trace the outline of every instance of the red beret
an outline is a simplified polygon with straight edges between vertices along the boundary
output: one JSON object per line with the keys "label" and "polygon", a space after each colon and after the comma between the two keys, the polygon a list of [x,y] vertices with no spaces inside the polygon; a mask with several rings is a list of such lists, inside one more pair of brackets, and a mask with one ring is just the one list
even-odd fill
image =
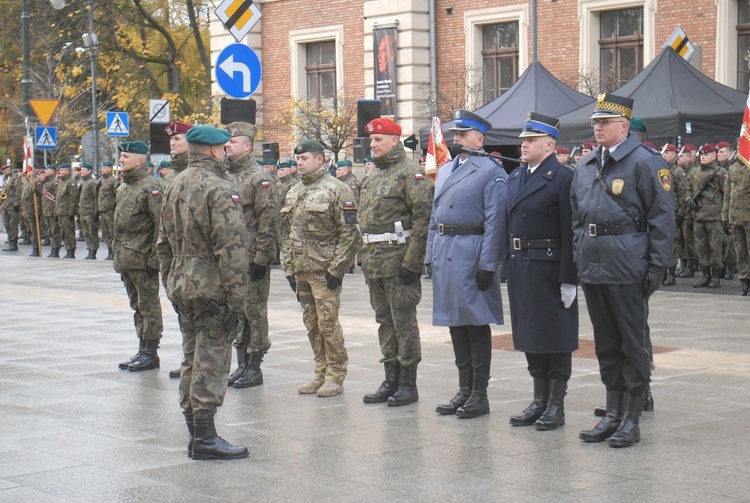
{"label": "red beret", "polygon": [[562,147],[558,147],[555,149],[555,153],[558,154],[570,154],[570,152],[568,148]]}
{"label": "red beret", "polygon": [[700,149],[699,153],[711,153],[716,152],[716,148],[714,145],[708,144],[704,144]]}
{"label": "red beret", "polygon": [[372,120],[368,123],[366,127],[368,134],[383,134],[400,136],[402,131],[401,126],[394,121],[388,118],[381,118],[383,117]]}
{"label": "red beret", "polygon": [[653,149],[655,148],[655,145],[651,142],[643,142],[644,145],[649,147]]}
{"label": "red beret", "polygon": [[0,171],[5,171],[12,168],[11,167],[9,164],[6,164],[1,167],[0,166]]}
{"label": "red beret", "polygon": [[717,150],[723,148],[731,148],[731,144],[725,141],[722,141],[716,144],[716,146]]}
{"label": "red beret", "polygon": [[665,152],[676,152],[677,150],[675,145],[673,144],[667,144],[666,149],[665,147]]}
{"label": "red beret", "polygon": [[190,129],[194,127],[192,124],[177,121],[170,124],[165,128],[165,136],[170,137],[180,134],[186,134]]}
{"label": "red beret", "polygon": [[584,149],[593,150],[595,147],[595,145],[591,142],[584,142],[581,147]]}
{"label": "red beret", "polygon": [[684,144],[683,151],[688,152],[686,151],[694,152],[699,149],[694,145],[695,144],[689,143],[685,145]]}

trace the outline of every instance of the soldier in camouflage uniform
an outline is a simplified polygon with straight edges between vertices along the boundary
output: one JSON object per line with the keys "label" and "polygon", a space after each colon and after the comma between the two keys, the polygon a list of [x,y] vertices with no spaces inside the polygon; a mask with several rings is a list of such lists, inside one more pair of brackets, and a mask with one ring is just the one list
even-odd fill
{"label": "soldier in camouflage uniform", "polygon": [[113,237],[114,213],[116,202],[116,191],[118,184],[116,179],[112,174],[114,164],[110,161],[105,161],[100,164],[100,176],[97,182],[97,190],[98,194],[97,205],[102,231],[102,236],[108,248],[108,254],[105,260],[113,260],[114,256],[113,245]]}
{"label": "soldier in camouflage uniform", "polygon": [[[722,225],[724,234],[723,255],[722,253],[725,270],[720,274],[720,278],[730,280],[734,278],[734,271],[737,265],[737,257],[730,226],[728,225]],[[728,169],[735,159],[734,151],[730,143],[724,141],[716,143],[717,155],[717,164],[721,167],[725,177],[728,177]]]}
{"label": "soldier in camouflage uniform", "polygon": [[673,250],[666,276],[662,283],[665,286],[674,286],[678,261],[685,248],[685,240],[682,226],[684,222],[685,214],[685,193],[690,191],[687,186],[688,182],[687,175],[683,169],[677,162],[677,150],[674,144],[668,144],[663,148],[662,157],[668,164],[671,178],[671,192],[675,209],[675,217],[676,221]]}
{"label": "soldier in camouflage uniform", "polygon": [[312,380],[298,388],[299,393],[328,397],[343,392],[343,382],[347,374],[348,358],[342,329],[338,318],[343,278],[347,269],[352,265],[359,242],[356,226],[356,205],[353,194],[347,185],[330,176],[325,166],[324,147],[314,139],[304,139],[294,150],[302,180],[288,192],[282,211],[283,240],[281,256],[285,274],[303,309],[303,319],[314,355],[315,369]]}
{"label": "soldier in camouflage uniform", "polygon": [[162,276],[168,295],[178,312],[183,339],[183,357],[179,388],[180,402],[191,439],[188,444],[188,453],[194,460],[213,459],[234,459],[246,457],[249,453],[245,447],[231,445],[216,434],[214,416],[226,393],[228,375],[231,363],[231,349],[238,320],[242,317],[248,282],[249,240],[243,215],[241,198],[225,174],[224,146],[229,139],[228,132],[208,126],[195,126],[185,135],[189,145],[190,164],[186,170],[173,179],[166,190],[159,240],[157,245]]}
{"label": "soldier in camouflage uniform", "polygon": [[750,171],[740,160],[736,160],[729,166],[725,189],[727,196],[724,200],[722,215],[722,223],[729,231],[731,227],[733,241],[737,256],[738,276],[741,283],[741,288],[737,295],[746,296],[750,294]]}
{"label": "soldier in camouflage uniform", "polygon": [[61,163],[58,167],[56,175],[59,181],[56,196],[55,214],[58,218],[61,229],[62,240],[65,245],[67,252],[64,258],[75,258],[76,243],[75,226],[75,219],[78,208],[78,185],[71,173],[70,163]]}
{"label": "soldier in camouflage uniform", "polygon": [[51,248],[48,258],[59,258],[59,252],[61,245],[61,231],[57,216],[55,214],[55,210],[56,194],[59,181],[55,175],[56,171],[56,166],[52,164],[48,164],[45,170],[45,174],[42,189],[42,195],[41,200],[42,210],[48,231]]}
{"label": "soldier in camouflage uniform", "polygon": [[271,177],[275,184],[277,183],[276,169],[278,161],[277,159],[262,159],[257,161],[256,161],[258,165],[262,167],[268,174]]}
{"label": "soldier in camouflage uniform", "polygon": [[277,226],[278,212],[280,207],[273,181],[266,171],[256,164],[253,152],[253,141],[258,129],[252,124],[244,122],[234,122],[225,126],[231,137],[225,146],[228,163],[227,176],[237,189],[242,200],[243,212],[249,239],[249,266],[250,278],[243,316],[239,325],[234,343],[239,367],[230,376],[228,384],[240,389],[263,384],[261,365],[264,356],[270,347],[267,306],[270,286],[270,264],[276,256]]}
{"label": "soldier in camouflage uniform", "polygon": [[[699,262],[702,268],[703,278],[692,285],[695,288],[718,288],[720,284],[719,273],[724,270],[722,254],[724,239],[724,234],[721,224],[725,193],[725,172],[716,164],[716,149],[714,145],[706,144],[699,149],[700,165],[698,170],[694,172],[691,178],[691,191],[686,196],[687,208],[694,213],[694,229],[695,247]],[[707,184],[708,185],[700,199],[700,205],[696,205],[692,198]]]}
{"label": "soldier in camouflage uniform", "polygon": [[694,226],[693,217],[688,213],[685,205],[688,198],[692,196],[692,184],[691,179],[694,168],[692,164],[694,156],[694,151],[698,149],[693,144],[685,144],[678,152],[676,163],[685,172],[684,184],[681,184],[679,190],[681,191],[680,200],[676,203],[677,224],[680,228],[681,234],[683,241],[683,247],[678,251],[678,255],[681,266],[676,269],[675,276],[681,278],[693,278],[698,268],[697,260],[695,252],[694,233]]}
{"label": "soldier in camouflage uniform", "polygon": [[99,245],[99,231],[98,220],[99,216],[97,206],[97,183],[93,176],[93,168],[91,164],[87,163],[83,163],[81,167],[81,177],[79,193],[79,217],[81,225],[81,229],[88,249],[88,254],[84,259],[96,260],[96,257]]}
{"label": "soldier in camouflage uniform", "polygon": [[277,170],[277,186],[280,204],[284,202],[287,194],[292,187],[299,181],[299,177],[297,173],[297,163],[293,160],[289,160],[279,163]]}
{"label": "soldier in camouflage uniform", "polygon": [[362,267],[369,289],[370,299],[379,327],[378,332],[386,379],[376,391],[365,396],[363,402],[368,403],[387,402],[389,406],[405,405],[419,400],[416,382],[418,364],[421,360],[421,348],[416,309],[421,297],[421,276],[423,272],[428,228],[432,203],[432,187],[423,172],[408,158],[400,141],[401,127],[391,119],[379,118],[366,125],[376,168],[367,174],[361,185],[359,219],[360,229],[363,234],[363,246],[360,252]]}
{"label": "soldier in camouflage uniform", "polygon": [[336,162],[336,177],[349,186],[353,193],[358,203],[359,200],[360,182],[352,172],[352,162],[349,160],[344,160]]}
{"label": "soldier in camouflage uniform", "polygon": [[167,182],[168,178],[170,177],[173,172],[172,167],[172,162],[163,160],[159,163],[158,167],[157,172],[164,186]]}
{"label": "soldier in camouflage uniform", "polygon": [[15,174],[11,166],[6,164],[0,168],[4,177],[4,183],[2,191],[3,197],[0,201],[0,209],[3,213],[3,217],[6,234],[8,238],[8,246],[1,251],[18,251],[18,240],[21,186],[21,182],[19,176]]}
{"label": "soldier in camouflage uniform", "polygon": [[157,351],[163,330],[162,312],[159,297],[159,264],[155,247],[158,234],[161,200],[161,192],[154,179],[148,172],[145,164],[148,147],[144,142],[123,142],[119,147],[120,154],[119,161],[124,182],[118,187],[113,226],[114,268],[120,274],[134,312],[134,322],[139,343],[139,350],[130,360],[120,363],[118,368],[132,371],[142,371],[158,368],[160,364]]}
{"label": "soldier in camouflage uniform", "polygon": [[39,197],[41,190],[41,184],[38,180],[39,174],[39,169],[29,174],[23,183],[21,198],[22,215],[32,248],[31,257],[40,257],[39,241],[37,233],[38,229],[37,222],[41,228],[42,220],[41,207]]}

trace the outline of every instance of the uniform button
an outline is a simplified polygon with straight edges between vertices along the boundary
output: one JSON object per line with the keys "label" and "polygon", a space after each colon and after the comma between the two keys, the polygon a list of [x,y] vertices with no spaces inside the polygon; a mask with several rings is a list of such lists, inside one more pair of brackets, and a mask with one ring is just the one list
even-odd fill
{"label": "uniform button", "polygon": [[512,259],[516,258],[515,254],[512,254],[511,257]]}
{"label": "uniform button", "polygon": [[450,262],[453,260],[450,258],[447,259],[449,263]]}
{"label": "uniform button", "polygon": [[449,207],[450,208],[452,209],[454,207],[453,204],[450,204]]}

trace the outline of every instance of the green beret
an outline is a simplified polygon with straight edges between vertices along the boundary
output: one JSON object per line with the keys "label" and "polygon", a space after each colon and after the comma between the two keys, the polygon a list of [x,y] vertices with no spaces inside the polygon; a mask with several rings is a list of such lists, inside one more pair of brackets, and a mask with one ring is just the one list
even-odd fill
{"label": "green beret", "polygon": [[261,159],[263,160],[259,160],[255,161],[261,166],[276,165],[277,163],[277,159]]}
{"label": "green beret", "polygon": [[135,141],[133,142],[124,142],[119,145],[118,150],[122,152],[138,154],[145,155],[148,153],[148,146],[146,143],[139,141]]}
{"label": "green beret", "polygon": [[149,160],[147,160],[145,164],[147,166],[145,167],[154,168],[154,163]]}
{"label": "green beret", "polygon": [[640,119],[635,117],[631,117],[630,122],[630,128],[628,128],[632,131],[645,132],[647,131],[647,127],[644,121]]}
{"label": "green beret", "polygon": [[226,126],[226,129],[229,133],[231,137],[245,136],[250,138],[253,141],[257,133],[257,127],[253,124],[245,122],[232,122]]}
{"label": "green beret", "polygon": [[366,157],[363,159],[363,163],[369,163],[373,162],[373,158],[371,157]]}
{"label": "green beret", "polygon": [[57,168],[60,169],[70,169],[71,167],[70,163],[64,162],[65,163],[60,163]]}
{"label": "green beret", "polygon": [[89,163],[85,162],[81,164],[81,168],[92,170],[93,170],[93,166]]}
{"label": "green beret", "polygon": [[228,131],[210,126],[200,125],[192,128],[187,132],[186,137],[187,142],[193,144],[200,144],[213,146],[222,145],[228,142],[230,136]]}
{"label": "green beret", "polygon": [[104,161],[99,164],[103,167],[113,167],[114,165],[115,164],[111,161]]}
{"label": "green beret", "polygon": [[288,161],[292,167],[297,167],[297,163],[296,160],[292,159],[289,159]]}
{"label": "green beret", "polygon": [[159,170],[163,168],[170,168],[172,167],[172,163],[171,161],[163,160],[159,162],[158,168]]}
{"label": "green beret", "polygon": [[47,164],[45,167],[45,169],[55,170],[58,168],[53,164]]}
{"label": "green beret", "polygon": [[320,143],[313,139],[304,139],[295,147],[294,152],[297,155],[309,152],[320,152],[324,151],[324,147]]}
{"label": "green beret", "polygon": [[342,160],[336,162],[336,167],[348,167],[352,166],[352,162],[349,160]]}
{"label": "green beret", "polygon": [[278,169],[285,168],[291,168],[292,166],[291,162],[287,160],[287,161],[280,162],[278,165]]}

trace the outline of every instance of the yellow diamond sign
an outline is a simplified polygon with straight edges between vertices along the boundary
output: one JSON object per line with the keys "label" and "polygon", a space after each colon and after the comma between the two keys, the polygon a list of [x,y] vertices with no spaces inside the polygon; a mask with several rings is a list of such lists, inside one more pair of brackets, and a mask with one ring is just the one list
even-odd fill
{"label": "yellow diamond sign", "polygon": [[38,99],[34,100],[29,100],[30,107],[32,107],[43,126],[46,126],[55,112],[59,104],[59,100],[47,99]]}

